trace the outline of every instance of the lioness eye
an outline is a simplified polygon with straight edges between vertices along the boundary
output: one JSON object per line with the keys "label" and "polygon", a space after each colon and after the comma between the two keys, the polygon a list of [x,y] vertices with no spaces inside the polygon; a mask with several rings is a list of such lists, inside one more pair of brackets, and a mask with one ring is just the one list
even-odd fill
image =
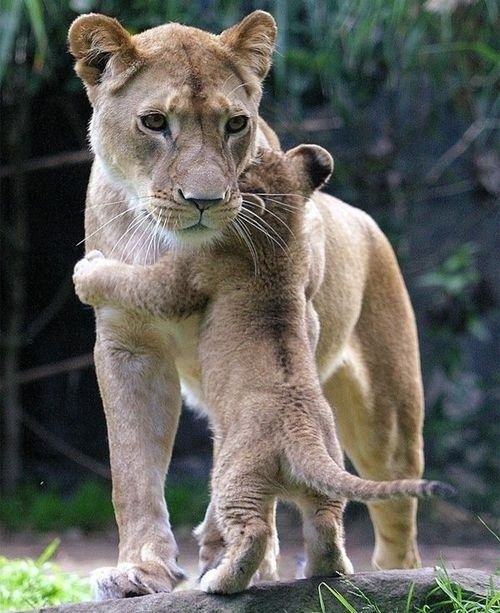
{"label": "lioness eye", "polygon": [[226,124],[226,129],[227,133],[232,134],[242,131],[247,126],[248,122],[248,117],[243,115],[239,115],[241,116],[236,116],[229,119]]}
{"label": "lioness eye", "polygon": [[167,126],[167,121],[165,116],[160,113],[148,113],[150,114],[140,116],[141,123],[147,128],[151,130],[158,131],[163,131]]}

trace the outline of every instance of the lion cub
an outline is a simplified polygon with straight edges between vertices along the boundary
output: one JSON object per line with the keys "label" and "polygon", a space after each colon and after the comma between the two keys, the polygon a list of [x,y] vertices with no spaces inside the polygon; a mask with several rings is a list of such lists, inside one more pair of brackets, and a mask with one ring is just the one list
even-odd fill
{"label": "lion cub", "polygon": [[421,480],[367,481],[345,471],[331,407],[323,395],[314,356],[320,329],[311,299],[316,289],[312,263],[315,236],[307,232],[310,195],[328,179],[334,165],[329,154],[320,147],[303,145],[287,152],[263,151],[240,180],[243,202],[237,219],[219,243],[201,252],[178,251],[150,266],[133,266],[104,258],[99,252],[92,252],[76,265],[74,279],[80,300],[93,305],[115,304],[153,318],[176,318],[203,310],[199,347],[203,393],[214,434],[215,450],[210,511],[201,531],[215,529],[223,548],[220,563],[202,576],[200,587],[207,592],[232,593],[245,589],[262,562],[273,533],[273,510],[276,498],[290,498],[299,504],[304,517],[308,576],[352,572],[352,566],[344,551],[342,515],[346,499],[369,501],[402,496],[425,496],[447,491],[443,484]]}

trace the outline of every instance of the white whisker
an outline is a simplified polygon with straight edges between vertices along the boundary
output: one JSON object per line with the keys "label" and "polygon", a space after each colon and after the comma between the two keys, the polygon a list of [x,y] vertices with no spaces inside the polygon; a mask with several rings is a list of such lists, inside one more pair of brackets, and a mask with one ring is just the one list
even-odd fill
{"label": "white whisker", "polygon": [[[254,219],[252,219],[255,225],[259,229],[266,235],[273,239],[276,244],[286,253],[288,252],[288,247],[285,241],[275,229],[265,220],[254,212],[249,209],[242,209],[242,211],[246,212],[252,215]],[[265,229],[261,224],[263,224],[273,233],[276,238],[273,238]]]}
{"label": "white whisker", "polygon": [[132,210],[127,208],[116,215],[103,224],[89,235],[87,236],[79,242],[77,243],[77,247],[78,246],[85,242],[110,224],[117,219],[121,217],[126,214],[132,212],[130,211]]}
{"label": "white whisker", "polygon": [[303,206],[296,206],[289,203],[283,202],[272,198],[266,197],[265,200],[272,202],[276,204],[286,210],[291,211],[302,211],[304,210]]}
{"label": "white whisker", "polygon": [[245,82],[236,86],[227,94],[226,94],[228,97],[238,89],[245,86],[250,84],[249,82]]}
{"label": "white whisker", "polygon": [[[131,204],[131,198],[124,198],[124,199],[99,203],[91,205],[86,205],[85,209],[89,209],[105,207],[113,205],[126,203]],[[150,198],[150,196],[137,196],[132,200],[137,201],[142,200]],[[129,207],[129,211],[133,209],[133,207]]]}
{"label": "white whisker", "polygon": [[254,272],[255,276],[259,276],[258,256],[255,247],[252,242],[251,236],[246,229],[243,224],[243,220],[239,223],[240,219],[235,218],[232,223],[235,227],[238,236],[248,248],[251,256],[254,267]]}
{"label": "white whisker", "polygon": [[308,200],[310,199],[310,196],[305,196],[301,194],[297,193],[259,193],[255,192],[256,195],[263,196],[294,196],[299,197],[303,199]]}
{"label": "white whisker", "polygon": [[143,248],[138,255],[136,252],[143,241],[144,237],[147,232],[151,232],[151,225],[150,220],[151,216],[149,213],[142,219],[145,223],[137,226],[135,230],[131,236],[124,249],[124,253],[128,253],[128,246],[131,241],[141,228],[142,230],[136,239],[135,243],[130,247],[130,254],[133,254],[133,261],[135,265],[138,261],[137,256],[144,252]]}
{"label": "white whisker", "polygon": [[264,235],[272,247],[274,252],[276,244],[281,250],[285,251],[282,245],[273,237],[260,225],[253,219],[251,219],[241,214],[241,219],[245,221],[245,223],[251,226]]}
{"label": "white whisker", "polygon": [[[295,236],[292,230],[286,222],[282,219],[275,213],[269,209],[267,208],[266,207],[264,215],[266,213],[271,215],[275,218],[283,225],[287,228],[293,238],[295,238]],[[258,207],[258,205],[254,203],[249,201],[243,200],[243,203],[257,207]]]}
{"label": "white whisker", "polygon": [[157,234],[159,230],[160,220],[159,216],[156,217],[156,222],[149,238],[147,246],[145,253],[144,264],[147,264],[149,260],[149,253],[152,246],[153,248],[153,260],[157,259],[156,258],[156,251],[155,247]]}
{"label": "white whisker", "polygon": [[[145,217],[141,216],[134,219],[129,225],[125,231],[117,241],[111,250],[110,257],[122,240],[128,235],[128,239],[126,245],[121,251],[122,255],[123,254],[127,253],[127,249],[131,239],[136,233],[139,227],[147,220],[147,216]],[[132,234],[130,235],[130,231]]]}

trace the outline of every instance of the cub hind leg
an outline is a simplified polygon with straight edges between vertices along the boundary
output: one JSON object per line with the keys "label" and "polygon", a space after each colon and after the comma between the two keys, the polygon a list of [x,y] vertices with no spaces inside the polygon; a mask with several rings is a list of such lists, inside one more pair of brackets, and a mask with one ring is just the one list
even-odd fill
{"label": "cub hind leg", "polygon": [[346,554],[344,544],[343,514],[345,506],[345,500],[334,500],[324,496],[311,494],[310,496],[304,497],[297,501],[303,517],[303,533],[307,559],[304,574],[306,578],[317,576],[329,576],[337,574],[349,574],[353,572],[352,564]]}
{"label": "cub hind leg", "polygon": [[[422,429],[423,400],[418,375],[413,380],[403,377],[399,378],[399,369],[396,364],[389,385],[372,385],[366,368],[359,362],[348,359],[324,385],[324,392],[334,410],[339,438],[342,446],[361,477],[376,480],[385,480],[407,478],[420,478],[423,472]],[[421,566],[416,538],[417,534],[416,518],[417,510],[417,499],[399,499],[370,503],[368,507],[375,534],[375,547],[371,563],[375,569],[414,568]]]}

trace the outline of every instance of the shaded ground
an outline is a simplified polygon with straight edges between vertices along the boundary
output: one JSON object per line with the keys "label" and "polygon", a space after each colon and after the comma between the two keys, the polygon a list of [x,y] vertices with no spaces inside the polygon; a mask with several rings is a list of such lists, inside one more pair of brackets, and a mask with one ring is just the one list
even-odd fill
{"label": "shaded ground", "polygon": [[[438,503],[432,511],[435,516],[420,520],[420,548],[423,566],[433,566],[444,562],[448,568],[474,568],[492,573],[500,567],[500,547],[495,537],[474,517],[464,513],[445,503]],[[74,530],[58,535],[62,541],[54,559],[64,570],[84,575],[97,567],[115,565],[117,552],[117,537],[115,532],[90,536]],[[285,509],[280,512],[278,521],[282,551],[280,565],[281,580],[295,579],[296,568],[302,557],[302,546],[299,521],[295,513]],[[369,570],[373,541],[370,525],[364,510],[355,519],[347,522],[347,550],[356,570]],[[24,533],[16,535],[0,534],[0,554],[9,557],[37,557],[56,535],[50,534],[41,535]],[[188,585],[193,585],[197,574],[197,545],[188,528],[180,528],[175,531],[180,551],[180,564],[187,572],[190,578]]]}

